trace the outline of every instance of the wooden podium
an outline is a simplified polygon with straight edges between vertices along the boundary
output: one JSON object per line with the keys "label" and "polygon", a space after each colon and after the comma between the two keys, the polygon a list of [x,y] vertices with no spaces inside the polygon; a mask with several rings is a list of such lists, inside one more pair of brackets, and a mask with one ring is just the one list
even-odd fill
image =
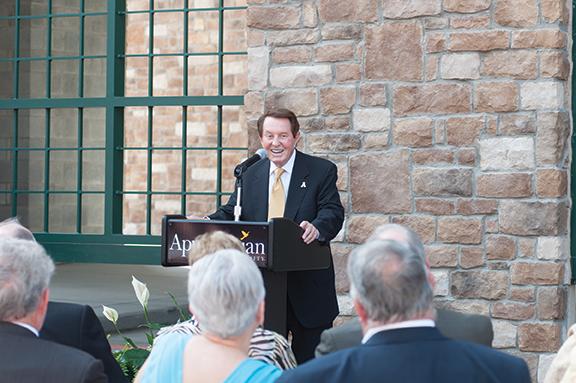
{"label": "wooden podium", "polygon": [[286,322],[287,302],[287,272],[292,271],[314,270],[329,268],[331,261],[331,253],[328,245],[324,245],[316,241],[308,245],[304,243],[301,237],[303,230],[293,221],[283,218],[275,218],[268,222],[245,222],[206,220],[188,220],[185,216],[177,215],[168,215],[163,218],[162,225],[162,266],[177,266],[188,265],[187,251],[191,248],[194,238],[203,233],[220,230],[235,236],[242,241],[248,254],[256,262],[262,273],[266,290],[266,296],[265,301],[266,307],[264,327],[287,336]]}

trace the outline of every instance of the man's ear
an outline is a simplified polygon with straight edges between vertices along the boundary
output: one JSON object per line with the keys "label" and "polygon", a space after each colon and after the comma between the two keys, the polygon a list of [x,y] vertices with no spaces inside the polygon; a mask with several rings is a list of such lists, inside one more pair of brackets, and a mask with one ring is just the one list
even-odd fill
{"label": "man's ear", "polygon": [[358,315],[361,324],[364,326],[367,324],[368,319],[368,315],[364,307],[361,302],[360,303],[357,299],[353,299],[353,304],[354,308]]}
{"label": "man's ear", "polygon": [[257,323],[259,326],[263,326],[264,322],[265,314],[265,304],[263,300],[260,305],[258,307],[256,314],[256,319]]}

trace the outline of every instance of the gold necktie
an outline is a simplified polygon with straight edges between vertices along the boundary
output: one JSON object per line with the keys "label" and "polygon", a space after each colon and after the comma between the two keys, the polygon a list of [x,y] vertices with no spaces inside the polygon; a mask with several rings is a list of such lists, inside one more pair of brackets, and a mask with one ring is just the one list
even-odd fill
{"label": "gold necktie", "polygon": [[282,168],[275,168],[275,179],[270,196],[269,202],[268,213],[268,220],[275,217],[283,217],[285,205],[285,194],[283,185],[281,179],[281,175],[286,171]]}

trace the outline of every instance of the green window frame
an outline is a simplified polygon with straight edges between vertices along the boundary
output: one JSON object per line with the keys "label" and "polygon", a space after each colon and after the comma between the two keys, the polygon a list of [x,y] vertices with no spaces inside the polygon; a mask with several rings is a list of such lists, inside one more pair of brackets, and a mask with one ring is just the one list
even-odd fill
{"label": "green window frame", "polygon": [[[10,156],[11,168],[10,187],[0,189],[0,197],[8,201],[11,216],[18,216],[18,197],[34,195],[43,197],[43,229],[35,232],[36,239],[44,245],[55,260],[66,262],[87,262],[160,264],[160,237],[151,231],[152,198],[157,195],[180,196],[180,214],[187,214],[187,199],[196,196],[214,196],[216,207],[222,203],[222,197],[228,194],[222,187],[223,154],[227,151],[246,152],[246,146],[224,146],[223,141],[223,107],[242,107],[244,100],[243,95],[226,95],[224,83],[224,58],[233,55],[246,55],[246,51],[224,51],[224,17],[227,12],[245,10],[247,6],[226,6],[224,0],[217,0],[217,6],[202,8],[189,7],[189,0],[182,0],[183,8],[155,9],[155,0],[149,0],[147,10],[126,10],[126,0],[107,0],[106,11],[86,11],[86,0],[79,0],[79,12],[63,13],[53,12],[53,0],[48,0],[46,13],[35,15],[21,15],[21,6],[24,0],[14,0],[14,15],[0,17],[0,22],[14,24],[14,56],[0,58],[0,63],[12,65],[12,97],[0,98],[0,112],[11,113],[12,126],[1,128],[11,130],[12,145],[0,145],[0,155]],[[194,56],[212,56],[218,59],[218,75],[217,94],[213,96],[188,96],[188,58]],[[212,191],[189,191],[187,185],[187,153],[198,150],[216,152],[216,189]],[[181,186],[179,191],[155,191],[152,187],[152,152],[168,151],[181,151]],[[218,12],[218,49],[214,52],[189,52],[189,17],[197,12]],[[154,61],[163,56],[180,57],[183,61],[182,96],[155,96],[153,83]],[[178,53],[154,53],[155,16],[168,12],[180,13],[183,18],[183,47]],[[188,145],[188,116],[190,107],[212,106],[216,111],[217,132],[216,145],[199,147]],[[182,114],[181,134],[182,138],[180,145],[163,146],[153,145],[154,128],[153,115],[155,107],[179,107]],[[79,52],[74,56],[52,54],[52,25],[55,18],[77,19],[79,24]],[[51,232],[49,221],[51,196],[76,195],[76,231],[69,233]],[[23,20],[46,19],[46,55],[41,57],[20,57],[20,34]],[[60,60],[74,60],[78,66],[77,97],[51,97],[51,67]],[[73,147],[51,146],[52,113],[60,109],[76,110],[77,114],[77,144]],[[46,65],[45,97],[25,98],[19,96],[19,74],[22,63],[37,61]],[[76,190],[57,190],[50,187],[51,173],[50,158],[59,152],[76,156]],[[19,145],[19,112],[32,109],[44,111],[44,145],[40,147]],[[123,197],[131,194],[142,196],[146,199],[145,233],[141,235],[123,234]],[[124,155],[135,150],[147,153],[146,190],[125,190],[123,185]],[[142,146],[127,146],[124,140],[125,108],[142,107],[147,109],[147,143]],[[19,189],[19,158],[30,152],[42,153],[44,160],[42,189]],[[147,59],[148,83],[146,96],[125,97],[125,61],[131,58]],[[129,15],[144,15],[148,17],[148,52],[129,54],[125,53],[126,39],[126,20]],[[82,233],[82,200],[91,195],[98,195],[104,198],[103,234]],[[106,16],[106,55],[88,55],[84,44],[85,20],[97,16]],[[88,108],[100,108],[105,111],[104,146],[83,146],[84,114]],[[102,190],[83,190],[83,155],[97,152],[104,153],[104,186]],[[85,97],[84,76],[87,60],[105,60],[106,85],[103,97]]]}

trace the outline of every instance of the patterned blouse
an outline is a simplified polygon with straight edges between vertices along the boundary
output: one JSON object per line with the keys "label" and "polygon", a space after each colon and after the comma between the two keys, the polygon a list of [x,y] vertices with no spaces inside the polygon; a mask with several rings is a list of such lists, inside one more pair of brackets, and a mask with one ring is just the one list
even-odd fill
{"label": "patterned blouse", "polygon": [[[275,332],[261,328],[257,328],[252,337],[249,352],[249,357],[254,359],[259,360],[278,367],[284,370],[296,367],[296,362],[295,357],[285,337]],[[158,331],[157,338],[170,333],[178,333],[199,335],[201,331],[196,319],[193,317],[186,321],[178,323],[175,325],[164,327]]]}

